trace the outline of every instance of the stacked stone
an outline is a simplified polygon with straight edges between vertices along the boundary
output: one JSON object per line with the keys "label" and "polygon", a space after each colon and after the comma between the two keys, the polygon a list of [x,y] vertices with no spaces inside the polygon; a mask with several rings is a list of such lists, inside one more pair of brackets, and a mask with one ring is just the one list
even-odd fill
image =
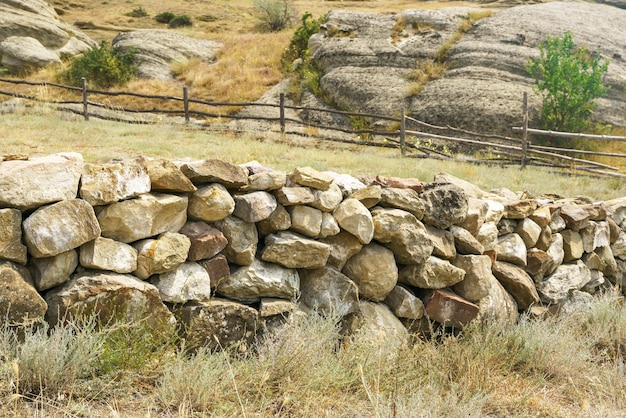
{"label": "stacked stone", "polygon": [[351,319],[349,329],[377,342],[405,344],[411,332],[421,332],[427,319],[446,326],[463,327],[471,321],[514,323],[522,310],[540,314],[551,308],[571,309],[601,289],[623,284],[626,268],[626,198],[596,203],[581,199],[531,198],[503,190],[487,193],[473,185],[443,173],[426,185],[414,179],[379,178],[366,184],[348,175],[298,168],[287,174],[252,163],[239,166],[217,160],[185,161],[139,158],[100,164],[86,164],[78,153],[63,153],[40,158],[0,162],[0,260],[0,312],[10,325],[22,325],[45,319],[52,326],[75,317],[95,314],[104,322],[117,319],[144,321],[153,328],[180,326],[189,344],[216,348],[237,342],[249,345],[258,334],[297,312],[317,311]]}

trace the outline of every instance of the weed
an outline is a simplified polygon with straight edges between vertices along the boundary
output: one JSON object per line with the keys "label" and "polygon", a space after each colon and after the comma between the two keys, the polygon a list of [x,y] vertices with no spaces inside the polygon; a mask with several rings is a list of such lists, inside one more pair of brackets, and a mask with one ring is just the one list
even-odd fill
{"label": "weed", "polygon": [[141,7],[142,6],[139,7],[134,9],[130,12],[126,13],[125,15],[130,17],[137,18],[145,17],[149,16],[149,15],[146,10]]}
{"label": "weed", "polygon": [[192,19],[187,15],[178,15],[174,17],[168,22],[168,27],[171,28],[185,27],[192,26],[193,24]]}
{"label": "weed", "polygon": [[175,14],[170,12],[164,12],[157,14],[155,17],[156,22],[161,23],[168,24],[175,16]]}

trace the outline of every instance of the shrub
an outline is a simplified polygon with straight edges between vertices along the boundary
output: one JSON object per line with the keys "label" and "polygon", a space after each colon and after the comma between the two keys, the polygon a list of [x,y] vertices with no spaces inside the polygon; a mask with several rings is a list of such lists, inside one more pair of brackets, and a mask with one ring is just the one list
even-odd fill
{"label": "shrub", "polygon": [[260,26],[263,31],[276,32],[287,28],[292,22],[294,18],[294,10],[291,4],[286,0],[254,0],[254,6],[255,10],[261,22]]}
{"label": "shrub", "polygon": [[589,118],[595,107],[594,99],[603,95],[609,89],[603,85],[603,79],[608,69],[609,62],[601,59],[598,54],[591,53],[585,48],[577,47],[574,43],[571,32],[567,31],[563,37],[553,36],[548,36],[545,42],[539,46],[540,58],[530,60],[526,69],[535,82],[535,90],[542,95],[542,103],[541,116],[543,127],[550,130],[580,132],[589,126]]}
{"label": "shrub", "polygon": [[127,16],[137,18],[143,17],[147,17],[149,15],[141,6],[139,7],[132,10],[132,11],[125,14]]}
{"label": "shrub", "polygon": [[325,18],[321,17],[315,20],[310,12],[305,12],[301,18],[301,25],[295,30],[288,47],[283,53],[282,58],[281,58],[284,68],[289,68],[293,62],[295,60],[299,58],[304,59],[308,56],[308,41],[311,36],[319,32],[320,25],[324,23]]}
{"label": "shrub", "polygon": [[159,23],[169,24],[170,22],[175,16],[173,13],[169,12],[164,12],[160,13],[155,16],[155,20]]}
{"label": "shrub", "polygon": [[82,56],[72,60],[68,68],[58,76],[61,80],[75,86],[81,86],[83,77],[98,88],[107,88],[128,82],[135,76],[136,66],[134,62],[135,50],[122,51],[114,50],[108,42],[102,41],[101,45],[87,52]]}
{"label": "shrub", "polygon": [[170,28],[174,28],[186,26],[192,26],[192,22],[191,18],[187,15],[177,15],[170,20],[168,25]]}

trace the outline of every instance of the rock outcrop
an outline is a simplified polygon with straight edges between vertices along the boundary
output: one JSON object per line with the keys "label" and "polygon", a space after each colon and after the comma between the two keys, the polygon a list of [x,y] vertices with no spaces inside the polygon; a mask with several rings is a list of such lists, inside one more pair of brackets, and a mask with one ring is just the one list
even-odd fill
{"label": "rock outcrop", "polygon": [[0,3],[0,64],[10,71],[17,73],[25,73],[52,64],[60,63],[62,59],[79,55],[92,48],[96,43],[79,30],[61,20],[54,9],[47,2],[39,0],[8,0]]}
{"label": "rock outcrop", "polygon": [[[162,182],[156,190],[136,162],[119,160],[97,166],[60,154],[24,161],[21,168],[11,161],[0,162],[0,180],[4,185],[0,207],[0,312],[13,327],[45,320],[52,326],[78,316],[95,316],[105,323],[118,320],[146,322],[148,326],[171,328],[176,322],[192,346],[224,347],[233,344],[251,345],[258,332],[270,332],[296,310],[345,318],[346,330],[373,343],[389,342],[393,346],[403,346],[417,322],[432,321],[435,326],[460,328],[475,320],[483,324],[511,325],[519,314],[540,305],[576,310],[576,300],[624,286],[626,282],[626,198],[590,204],[584,199],[529,198],[506,190],[488,193],[450,175],[438,174],[435,181],[415,188],[415,181],[392,181],[393,187],[301,167],[288,174],[208,160],[158,166],[173,171],[158,178],[173,178],[183,173],[200,187],[162,193]],[[195,210],[187,201],[207,186],[213,191],[202,198],[207,202],[228,201],[228,208],[210,221],[187,219]],[[58,178],[61,165],[68,177],[44,191],[26,180],[29,166],[42,178]],[[259,173],[274,173],[259,182]]]}
{"label": "rock outcrop", "polygon": [[560,36],[567,30],[572,30],[574,41],[611,62],[605,82],[611,89],[599,100],[594,117],[597,121],[625,127],[626,93],[623,84],[626,74],[626,17],[626,10],[606,5],[582,2],[549,2],[494,10],[492,15],[479,20],[450,47],[444,75],[429,82],[417,93],[411,92],[410,76],[420,65],[441,55],[462,24],[467,24],[468,14],[482,14],[488,9],[445,7],[435,10],[409,10],[393,15],[379,15],[360,12],[335,10],[327,13],[326,22],[319,34],[314,35],[312,57],[323,73],[320,83],[322,90],[342,109],[395,116],[405,107],[413,117],[437,125],[458,127],[485,133],[490,132],[510,135],[512,126],[520,126],[522,119],[521,105],[523,92],[530,92],[531,122],[540,106],[540,98],[532,92],[532,80],[525,71],[529,59],[539,56],[538,46],[549,36]]}

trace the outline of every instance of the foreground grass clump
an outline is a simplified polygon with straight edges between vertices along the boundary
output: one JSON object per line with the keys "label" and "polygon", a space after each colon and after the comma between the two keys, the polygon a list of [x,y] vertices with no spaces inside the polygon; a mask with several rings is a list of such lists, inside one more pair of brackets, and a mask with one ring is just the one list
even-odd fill
{"label": "foreground grass clump", "polygon": [[[447,416],[619,416],[626,407],[626,380],[624,374],[624,347],[626,343],[626,304],[614,296],[604,296],[578,308],[577,313],[536,321],[524,316],[510,329],[475,324],[456,335],[437,331],[428,339],[416,338],[412,346],[392,352],[384,342],[371,343],[357,337],[341,341],[338,318],[325,318],[311,313],[308,318],[290,321],[283,327],[261,338],[254,347],[243,352],[236,347],[214,353],[202,349],[191,354],[185,350],[184,343],[159,343],[147,350],[138,333],[150,333],[139,325],[124,324],[102,329],[90,322],[66,325],[52,331],[42,328],[27,332],[22,342],[5,326],[0,334],[0,415],[46,415],[133,416],[151,414],[162,416],[275,416],[414,416],[416,410],[424,417]],[[125,349],[134,362],[121,362],[111,352],[111,346]]]}

